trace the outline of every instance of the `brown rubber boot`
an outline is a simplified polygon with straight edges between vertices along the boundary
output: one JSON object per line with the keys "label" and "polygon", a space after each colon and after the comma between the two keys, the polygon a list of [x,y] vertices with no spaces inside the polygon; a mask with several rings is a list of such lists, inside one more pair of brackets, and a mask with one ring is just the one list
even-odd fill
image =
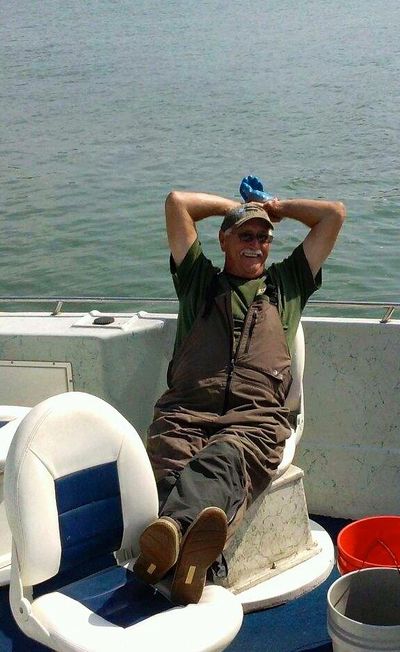
{"label": "brown rubber boot", "polygon": [[225,512],[221,509],[214,506],[203,509],[189,528],[183,538],[180,552],[171,588],[171,601],[177,604],[199,603],[205,584],[207,571],[209,567],[223,550],[226,541],[227,531],[227,518]]}
{"label": "brown rubber boot", "polygon": [[153,584],[159,582],[174,565],[178,559],[181,536],[179,524],[170,517],[162,517],[149,525],[142,533],[139,540],[141,552],[134,565],[133,569],[140,579],[148,583]]}

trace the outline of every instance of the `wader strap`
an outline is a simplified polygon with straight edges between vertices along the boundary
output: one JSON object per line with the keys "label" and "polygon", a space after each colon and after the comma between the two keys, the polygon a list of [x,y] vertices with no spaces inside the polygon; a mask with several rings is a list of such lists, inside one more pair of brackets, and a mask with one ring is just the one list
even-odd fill
{"label": "wader strap", "polygon": [[275,283],[273,283],[271,278],[268,273],[265,279],[266,287],[264,295],[268,297],[270,303],[278,308],[279,304],[279,295],[278,288]]}

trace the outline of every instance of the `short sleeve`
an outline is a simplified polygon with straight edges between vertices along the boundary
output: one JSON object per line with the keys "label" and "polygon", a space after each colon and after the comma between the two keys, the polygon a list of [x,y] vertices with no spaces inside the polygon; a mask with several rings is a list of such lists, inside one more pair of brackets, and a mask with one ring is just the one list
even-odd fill
{"label": "short sleeve", "polygon": [[204,303],[207,290],[212,279],[220,269],[213,266],[211,261],[205,256],[202,250],[201,244],[197,238],[178,267],[171,256],[170,261],[170,268],[175,289],[179,302],[179,310],[175,348],[182,342],[190,330],[198,314]]}
{"label": "short sleeve", "polygon": [[271,265],[268,271],[273,283],[278,287],[279,307],[282,324],[285,331],[289,347],[291,348],[301,316],[303,310],[310,296],[321,286],[322,280],[322,274],[320,269],[315,278],[314,278],[304,252],[303,245],[301,243],[292,253],[290,256],[279,263]]}

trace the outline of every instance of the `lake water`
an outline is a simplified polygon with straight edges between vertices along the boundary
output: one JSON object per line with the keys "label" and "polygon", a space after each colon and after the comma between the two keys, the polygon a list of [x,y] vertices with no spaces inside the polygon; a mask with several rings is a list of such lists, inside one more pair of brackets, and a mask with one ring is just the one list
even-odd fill
{"label": "lake water", "polygon": [[[20,1],[0,4],[1,163],[0,295],[32,295],[173,296],[163,218],[164,198],[171,188],[199,190],[238,197],[238,186],[243,175],[258,174],[269,190],[278,196],[340,199],[347,204],[348,218],[335,250],[324,268],[324,284],[316,299],[399,301],[400,264],[399,260],[400,188],[399,171],[400,41],[398,35],[400,4],[399,0],[336,0],[271,1],[213,0],[114,0]],[[305,233],[303,226],[288,219],[277,228],[271,258],[276,261],[289,253]],[[217,244],[218,218],[212,218],[200,224],[200,235],[207,253],[219,264],[222,260]]]}

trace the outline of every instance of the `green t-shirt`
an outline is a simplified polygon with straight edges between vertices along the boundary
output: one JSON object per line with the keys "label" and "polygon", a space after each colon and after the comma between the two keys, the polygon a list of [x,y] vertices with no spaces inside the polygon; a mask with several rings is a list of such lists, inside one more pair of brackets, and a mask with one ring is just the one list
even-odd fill
{"label": "green t-shirt", "polygon": [[[281,320],[288,344],[291,349],[304,306],[311,294],[321,286],[321,270],[314,280],[301,243],[289,257],[278,263],[272,264],[261,277],[249,280],[230,275],[223,272],[219,278],[217,292],[224,292],[228,283],[231,289],[232,311],[236,340],[239,335],[248,309],[258,294],[265,293],[267,278],[278,290],[278,307]],[[170,261],[172,277],[179,302],[179,311],[175,347],[176,351],[190,330],[206,298],[207,288],[218,270],[204,254],[200,242],[196,239],[178,268],[171,257]]]}

